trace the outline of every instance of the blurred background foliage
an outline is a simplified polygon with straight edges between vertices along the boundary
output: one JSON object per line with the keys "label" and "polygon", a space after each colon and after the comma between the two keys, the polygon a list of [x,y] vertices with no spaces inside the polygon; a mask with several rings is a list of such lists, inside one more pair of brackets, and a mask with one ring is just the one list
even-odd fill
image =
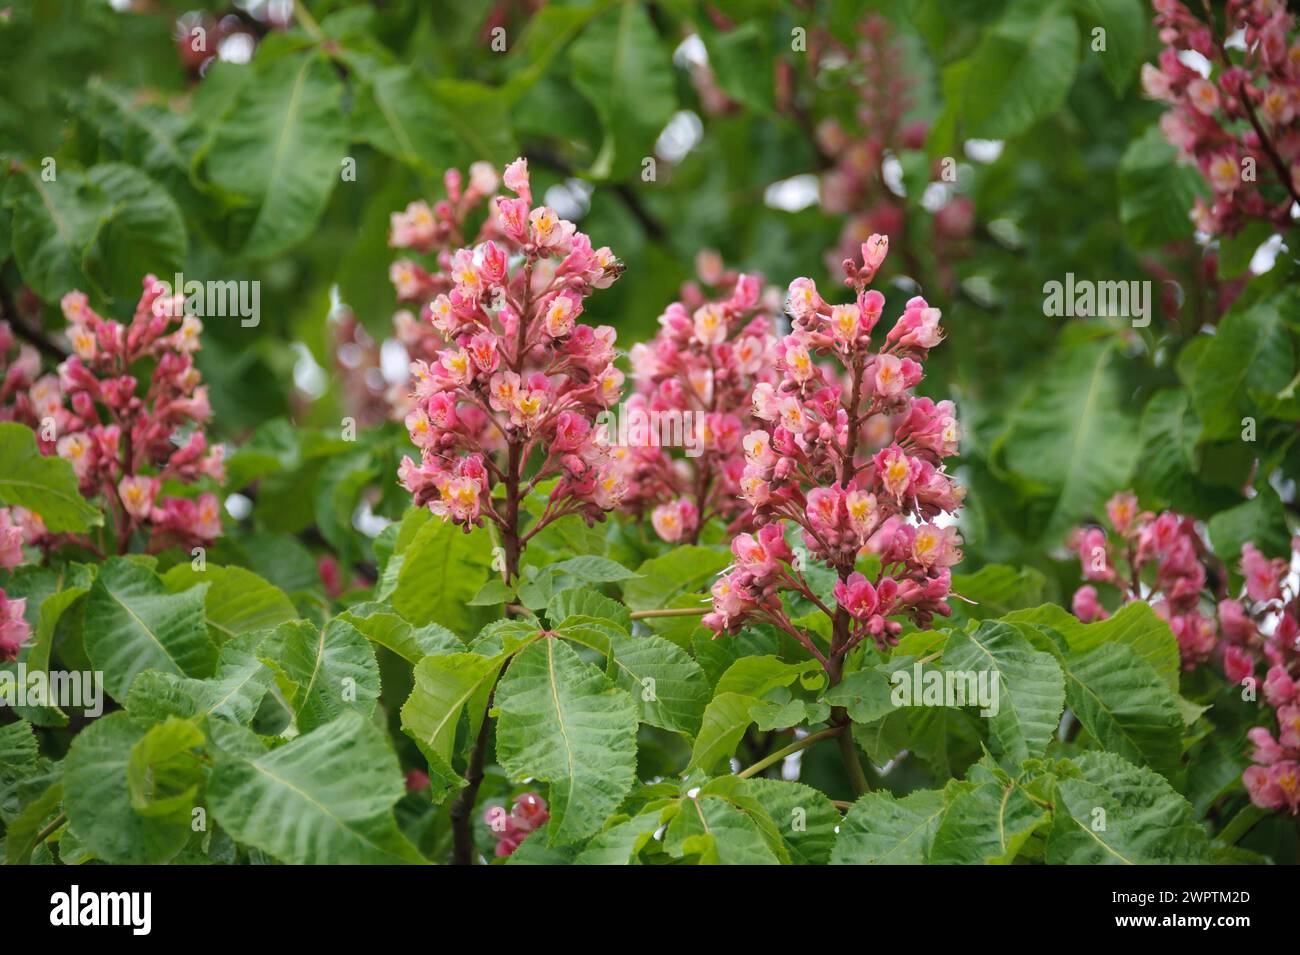
{"label": "blurred background foliage", "polygon": [[[445,169],[529,156],[535,191],[629,265],[620,282],[590,302],[589,320],[616,326],[623,347],[650,336],[704,249],[781,287],[803,274],[834,290],[833,265],[870,231],[889,232],[893,251],[881,283],[894,315],[918,291],[944,310],[948,342],[933,355],[922,391],[956,400],[965,435],[957,471],[969,494],[962,526],[969,574],[990,563],[1033,568],[992,582],[985,600],[1020,587],[1019,605],[1067,597],[1078,572],[1063,546],[1070,527],[1096,517],[1106,496],[1135,483],[1146,507],[1174,506],[1205,519],[1222,554],[1251,537],[1274,554],[1285,551],[1299,465],[1294,260],[1283,241],[1257,229],[1218,242],[1195,236],[1186,213],[1202,185],[1195,171],[1178,165],[1156,126],[1161,108],[1140,95],[1137,70],[1157,52],[1150,8],[1140,0],[914,0],[779,2],[458,0],[170,2],[163,0],[6,0],[0,10],[0,305],[23,333],[58,354],[61,294],[80,286],[102,310],[129,315],[143,274],[261,281],[261,324],[209,320],[199,360],[215,406],[214,438],[231,443],[228,492],[241,492],[219,560],[248,564],[291,592],[319,588],[309,556],[326,548],[364,572],[395,536],[380,529],[406,506],[393,474],[408,441],[399,425],[376,425],[345,441],[341,421],[360,414],[340,327],[376,355],[362,388],[376,393],[405,373],[393,331],[388,216],[416,198],[440,199]],[[1044,284],[1071,275],[1096,281],[1151,280],[1151,324],[1044,316]],[[653,546],[610,530],[610,552],[632,564]],[[845,163],[860,173],[855,194],[843,196]]]}

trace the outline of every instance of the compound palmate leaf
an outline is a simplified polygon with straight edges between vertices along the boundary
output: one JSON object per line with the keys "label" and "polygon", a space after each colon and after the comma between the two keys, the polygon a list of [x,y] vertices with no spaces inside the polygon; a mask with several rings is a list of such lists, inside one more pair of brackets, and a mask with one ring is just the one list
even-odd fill
{"label": "compound palmate leaf", "polygon": [[549,839],[552,844],[571,843],[597,832],[633,786],[636,767],[637,709],[628,692],[613,685],[603,673],[583,660],[564,642],[555,638],[544,638],[519,651],[499,685],[495,701],[499,712],[496,749],[499,763],[513,779],[537,778],[549,783],[550,810]]}
{"label": "compound palmate leaf", "polygon": [[241,843],[254,846],[283,861],[298,864],[392,864],[424,861],[398,829],[391,807],[405,791],[397,760],[380,730],[358,712],[346,712],[336,720],[269,752],[259,752],[260,744],[246,735],[239,736],[240,745],[216,752],[207,790],[208,804],[217,822]]}

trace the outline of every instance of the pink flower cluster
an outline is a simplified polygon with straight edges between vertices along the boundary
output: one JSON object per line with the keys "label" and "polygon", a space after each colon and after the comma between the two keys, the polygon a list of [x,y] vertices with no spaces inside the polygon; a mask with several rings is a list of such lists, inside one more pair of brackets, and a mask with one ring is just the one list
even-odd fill
{"label": "pink flower cluster", "polygon": [[[13,661],[30,634],[30,627],[25,620],[26,598],[8,599],[4,590],[0,587],[0,662]],[[24,530],[16,521],[9,508],[0,508],[0,569],[11,570],[23,561]]]}
{"label": "pink flower cluster", "polygon": [[[742,496],[751,505],[759,533],[740,535],[733,542],[734,565],[713,587],[713,611],[703,622],[719,633],[732,632],[752,617],[774,623],[793,635],[826,664],[826,657],[791,625],[781,609],[779,589],[801,593],[836,621],[837,635],[831,647],[831,662],[869,636],[881,646],[896,642],[901,616],[927,627],[935,614],[949,614],[950,567],[961,559],[957,530],[935,519],[959,511],[964,492],[945,471],[943,460],[957,452],[959,432],[952,403],[916,397],[911,390],[923,379],[922,362],[942,338],[939,312],[920,297],[913,298],[877,348],[871,338],[885,305],[882,293],[866,289],[888,252],[888,238],[876,234],[862,248],[863,264],[845,260],[846,282],[858,293],[853,303],[832,305],[822,299],[811,279],[799,278],[790,285],[787,307],[794,330],[777,344],[779,382],[757,384],[752,397],[755,416],[767,425],[743,438],[747,461],[741,481]],[[833,611],[812,591],[784,539],[783,520],[800,527],[807,554],[837,571]],[[859,557],[874,554],[880,565],[872,580],[856,569]],[[829,358],[843,370],[843,377],[818,362]]]}
{"label": "pink flower cluster", "polygon": [[35,348],[27,344],[18,345],[8,322],[0,321],[0,421],[23,423],[38,432],[38,441],[46,452],[52,450],[52,444],[43,440],[39,426],[43,419],[57,415],[61,402],[57,376],[51,374],[41,375],[40,355]]}
{"label": "pink flower cluster", "polygon": [[[577,513],[592,522],[620,503],[626,486],[616,462],[597,441],[592,418],[618,400],[624,376],[613,366],[615,333],[611,327],[593,328],[578,321],[591,290],[610,286],[623,268],[607,248],[594,249],[589,238],[546,206],[533,207],[526,161],[521,159],[507,166],[503,180],[516,197],[495,196],[479,243],[439,257],[443,270],[419,281],[439,290],[421,312],[445,344],[428,360],[413,361],[414,407],[404,420],[421,460],[404,459],[398,476],[417,504],[467,528],[490,518],[509,535],[518,532],[518,501],[541,482],[556,477],[545,511],[529,533],[560,517]],[[441,220],[427,226],[421,222],[403,224],[403,239],[417,245],[437,242]],[[492,500],[492,488],[500,482],[506,489],[505,502]]]}
{"label": "pink flower cluster", "polygon": [[[1086,580],[1114,585],[1127,601],[1144,599],[1170,624],[1179,644],[1183,668],[1190,671],[1219,653],[1226,678],[1235,684],[1253,681],[1259,665],[1268,666],[1263,688],[1265,702],[1276,711],[1277,736],[1262,726],[1249,731],[1254,763],[1242,777],[1253,802],[1261,807],[1300,813],[1300,594],[1289,581],[1287,560],[1268,558],[1250,543],[1243,544],[1240,569],[1244,579],[1244,594],[1231,598],[1222,564],[1208,551],[1197,533],[1193,519],[1169,511],[1157,516],[1140,510],[1132,492],[1119,492],[1107,503],[1107,514],[1115,535],[1114,541],[1098,526],[1078,530],[1073,537]],[[1085,623],[1108,617],[1094,586],[1085,584],[1073,597],[1073,611]],[[1154,578],[1143,572],[1154,565]],[[1300,552],[1300,538],[1292,546]],[[1213,595],[1206,585],[1213,580]]]}
{"label": "pink flower cluster", "polygon": [[[1212,613],[1203,613],[1201,604],[1208,577],[1207,569],[1216,561],[1199,536],[1193,519],[1170,511],[1158,514],[1140,511],[1136,496],[1131,492],[1119,492],[1106,503],[1107,516],[1114,533],[1112,538],[1100,527],[1081,528],[1073,533],[1070,543],[1078,555],[1085,580],[1113,585],[1121,592],[1124,601],[1145,600],[1159,616],[1168,621],[1178,641],[1183,670],[1190,670],[1209,659],[1219,641]],[[1094,586],[1084,585],[1073,595],[1073,612],[1085,623],[1109,617]],[[1149,565],[1156,569],[1149,588],[1144,589],[1142,574]]]}
{"label": "pink flower cluster", "polygon": [[[1277,736],[1262,726],[1249,730],[1254,766],[1247,769],[1242,778],[1253,802],[1264,809],[1286,809],[1293,815],[1300,814],[1300,593],[1289,579],[1287,560],[1269,559],[1248,543],[1242,548],[1241,571],[1245,579],[1244,594],[1238,599],[1226,599],[1219,602],[1219,618],[1224,640],[1223,666],[1228,679],[1238,683],[1254,678],[1258,665],[1268,666],[1262,687],[1265,703],[1275,711]],[[1292,545],[1300,551],[1300,539]]]}
{"label": "pink flower cluster", "polygon": [[527,836],[549,820],[549,810],[547,804],[541,796],[533,792],[527,792],[515,797],[510,812],[501,806],[490,807],[485,814],[485,820],[497,842],[494,855],[503,858],[512,855]]}
{"label": "pink flower cluster", "polygon": [[[1249,219],[1261,219],[1280,226],[1290,225],[1292,203],[1300,200],[1300,46],[1294,16],[1280,0],[1226,0],[1223,31],[1211,20],[1202,20],[1178,0],[1155,0],[1156,20],[1164,47],[1156,65],[1146,64],[1141,72],[1145,93],[1173,107],[1160,120],[1165,137],[1198,167],[1214,193],[1210,204],[1198,199],[1192,214],[1198,229],[1213,234],[1235,234]],[[1200,55],[1214,67],[1208,76],[1189,65],[1188,52]],[[1235,61],[1224,38],[1241,30],[1240,53]]]}
{"label": "pink flower cluster", "polygon": [[[759,424],[752,414],[750,397],[756,384],[775,381],[773,321],[761,303],[762,283],[757,275],[729,273],[707,256],[701,258],[701,278],[718,293],[707,300],[697,285],[685,288],[683,300],[672,303],[659,318],[660,330],[652,342],[635,344],[629,352],[637,391],[626,403],[623,414],[638,421],[670,423],[645,429],[645,440],[620,449],[628,485],[624,506],[639,515],[649,510],[654,531],[666,542],[695,542],[703,525],[715,516],[730,522],[747,514],[748,508],[739,497],[739,484],[746,462],[741,444],[743,433]],[[690,428],[698,442],[691,457],[671,457],[663,445],[685,435]],[[680,424],[675,437],[672,425]]]}
{"label": "pink flower cluster", "polygon": [[[135,531],[148,531],[150,549],[174,545],[186,547],[209,542],[221,534],[220,504],[214,493],[201,493],[197,498],[164,495],[165,484],[188,485],[205,478],[223,480],[223,448],[209,446],[202,428],[212,415],[206,390],[192,356],[200,347],[201,320],[184,313],[184,298],[151,276],[144,277],[144,292],[128,325],[98,316],[80,291],[66,293],[61,302],[73,355],[60,365],[57,393],[46,409],[54,424],[56,454],[70,462],[85,496],[101,496],[115,521],[118,549],[125,552]],[[151,379],[142,392],[137,375],[143,366],[151,369]]]}

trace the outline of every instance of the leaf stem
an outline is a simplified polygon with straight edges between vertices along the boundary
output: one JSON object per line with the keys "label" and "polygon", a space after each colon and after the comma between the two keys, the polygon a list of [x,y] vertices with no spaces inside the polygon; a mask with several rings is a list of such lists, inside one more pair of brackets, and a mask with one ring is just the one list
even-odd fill
{"label": "leaf stem", "polygon": [[1234,845],[1250,831],[1253,827],[1271,813],[1257,806],[1252,803],[1246,806],[1233,817],[1219,834],[1218,839],[1227,845]]}
{"label": "leaf stem", "polygon": [[845,726],[835,726],[807,735],[772,753],[745,769],[736,774],[738,778],[750,778],[783,759],[810,746],[823,739],[843,734]]}
{"label": "leaf stem", "polygon": [[637,611],[631,613],[630,617],[634,620],[667,617],[690,616],[702,616],[708,613],[710,608],[706,607],[699,608],[677,608]]}

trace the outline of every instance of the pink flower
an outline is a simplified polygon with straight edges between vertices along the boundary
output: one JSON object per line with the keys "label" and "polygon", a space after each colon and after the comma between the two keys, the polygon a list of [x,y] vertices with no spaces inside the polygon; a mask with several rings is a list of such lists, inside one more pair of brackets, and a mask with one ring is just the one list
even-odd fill
{"label": "pink flower", "polygon": [[1108,517],[1112,526],[1121,537],[1126,537],[1138,515],[1138,502],[1135,494],[1131,492],[1118,492],[1105,504]]}
{"label": "pink flower", "polygon": [[1290,703],[1300,698],[1300,688],[1284,666],[1280,664],[1275,664],[1269,668],[1263,686],[1264,696],[1269,705],[1278,708]]}
{"label": "pink flower", "polygon": [[505,858],[513,854],[527,835],[549,820],[549,812],[546,802],[538,794],[530,792],[515,797],[512,809],[508,812],[502,806],[492,806],[485,811],[484,819],[497,842],[495,854],[498,858]]}
{"label": "pink flower", "polygon": [[531,204],[532,200],[529,177],[527,159],[520,158],[506,166],[502,180],[505,186],[518,195],[523,202]]}
{"label": "pink flower", "polygon": [[875,587],[860,573],[854,573],[846,581],[842,580],[836,583],[833,593],[838,604],[846,609],[855,619],[866,620],[874,614],[878,606],[878,599]]}
{"label": "pink flower", "polygon": [[125,477],[118,483],[118,492],[121,502],[127,513],[138,520],[144,520],[149,517],[160,485],[157,479],[143,476]]}
{"label": "pink flower", "polygon": [[1246,579],[1247,592],[1252,601],[1263,602],[1279,598],[1281,594],[1280,582],[1287,569],[1285,561],[1268,559],[1249,542],[1242,546],[1242,571]]}
{"label": "pink flower", "polygon": [[1230,682],[1240,684],[1254,674],[1255,661],[1249,652],[1238,646],[1228,645],[1224,651],[1224,674]]}
{"label": "pink flower", "polygon": [[[957,530],[937,518],[960,508],[963,491],[944,470],[943,459],[957,451],[957,429],[952,403],[915,398],[910,389],[921,380],[925,349],[938,342],[938,313],[920,299],[913,299],[892,342],[873,351],[869,336],[884,299],[864,288],[888,248],[881,234],[868,244],[864,265],[846,262],[845,273],[857,294],[852,306],[827,305],[809,279],[792,281],[787,303],[794,329],[779,345],[778,382],[756,382],[752,394],[752,413],[768,426],[751,430],[742,443],[746,456],[739,491],[764,531],[791,520],[799,526],[807,556],[829,566],[837,576],[834,592],[839,611],[828,611],[839,636],[829,652],[838,656],[868,637],[881,647],[895,642],[904,624],[890,616],[904,616],[923,628],[936,616],[950,614],[951,566],[961,559]],[[786,617],[779,591],[791,589],[813,603],[820,602],[801,572],[802,559],[785,568],[768,557],[760,537],[742,534],[733,539],[736,568],[715,584],[713,612],[703,622],[719,633],[734,632],[747,617],[769,622],[802,640],[801,630]],[[872,581],[856,568],[859,557],[868,553],[878,556],[880,570]],[[834,672],[827,654],[809,640],[803,645]],[[830,370],[836,362],[844,374]]]}
{"label": "pink flower", "polygon": [[1253,622],[1247,614],[1241,602],[1236,600],[1226,599],[1218,602],[1218,610],[1220,626],[1225,638],[1237,644],[1246,644],[1255,636],[1257,631]]}
{"label": "pink flower", "polygon": [[29,636],[31,631],[30,625],[25,621],[26,598],[11,599],[7,598],[4,590],[0,587],[0,661],[11,662],[17,658],[18,652]]}
{"label": "pink flower", "polygon": [[12,569],[20,564],[23,560],[22,546],[24,542],[24,535],[22,529],[13,518],[11,510],[0,506],[0,568],[7,569]]}
{"label": "pink flower", "polygon": [[1083,586],[1076,591],[1072,600],[1072,611],[1084,624],[1109,618],[1109,614],[1100,603],[1096,589],[1091,586]]}
{"label": "pink flower", "polygon": [[1253,803],[1261,808],[1274,810],[1287,809],[1293,815],[1300,811],[1300,763],[1288,760],[1267,767],[1255,765],[1245,771],[1243,781]]}
{"label": "pink flower", "polygon": [[652,524],[657,534],[666,542],[675,543],[681,540],[683,536],[693,533],[698,523],[698,512],[693,502],[685,498],[681,498],[675,501],[663,504],[655,508],[652,513]]}

